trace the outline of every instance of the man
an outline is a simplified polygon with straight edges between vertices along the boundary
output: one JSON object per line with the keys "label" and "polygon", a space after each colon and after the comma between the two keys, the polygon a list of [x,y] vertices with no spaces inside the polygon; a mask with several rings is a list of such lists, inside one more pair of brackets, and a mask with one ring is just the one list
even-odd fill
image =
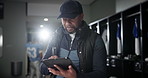
{"label": "man", "polygon": [[[42,63],[40,69],[41,67],[41,73],[45,75],[52,74],[56,75],[56,77],[54,78],[106,78],[106,51],[105,46],[102,39],[100,35],[99,35],[95,32],[94,31],[89,29],[89,27],[83,19],[83,11],[82,6],[78,1],[70,0],[65,2],[61,5],[60,10],[61,13],[58,18],[61,19],[62,24],[63,26],[58,29],[55,33],[53,38],[51,42],[49,43],[48,48],[43,58],[44,59],[54,59],[58,58],[69,57],[72,61],[76,68],[77,68],[78,72],[70,65],[68,66],[68,70],[64,70],[57,65],[53,65],[59,70],[55,70],[51,68],[47,68],[45,64]],[[56,51],[53,56],[52,54],[52,47],[56,47]]]}
{"label": "man", "polygon": [[29,58],[29,66],[30,70],[29,68],[30,72],[30,78],[34,78],[35,74],[36,76],[36,78],[41,78],[41,74],[39,69],[40,61],[42,57],[42,48],[40,44],[35,40],[32,41],[27,43],[26,46],[27,50],[27,54]]}

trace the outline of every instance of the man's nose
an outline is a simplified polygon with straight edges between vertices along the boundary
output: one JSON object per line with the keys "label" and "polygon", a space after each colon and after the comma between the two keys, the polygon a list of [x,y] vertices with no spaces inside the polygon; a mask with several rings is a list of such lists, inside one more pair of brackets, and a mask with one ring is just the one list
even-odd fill
{"label": "man's nose", "polygon": [[65,24],[69,26],[71,23],[69,19],[68,18],[65,22]]}

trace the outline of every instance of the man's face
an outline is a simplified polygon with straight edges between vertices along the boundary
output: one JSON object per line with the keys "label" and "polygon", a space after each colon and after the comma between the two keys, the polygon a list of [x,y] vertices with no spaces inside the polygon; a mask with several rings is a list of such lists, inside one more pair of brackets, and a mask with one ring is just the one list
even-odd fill
{"label": "man's face", "polygon": [[61,18],[61,20],[65,30],[70,33],[74,33],[79,26],[80,26],[81,22],[83,19],[83,14],[81,14],[79,15],[73,19],[67,18]]}

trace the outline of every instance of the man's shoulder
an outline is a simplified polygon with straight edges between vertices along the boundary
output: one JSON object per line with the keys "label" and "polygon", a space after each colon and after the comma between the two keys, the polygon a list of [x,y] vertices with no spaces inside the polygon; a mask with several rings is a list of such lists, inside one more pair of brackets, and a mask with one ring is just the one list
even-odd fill
{"label": "man's shoulder", "polygon": [[54,33],[59,33],[63,32],[63,27],[61,26],[57,28]]}
{"label": "man's shoulder", "polygon": [[90,30],[90,35],[95,36],[99,36],[101,35],[91,29]]}

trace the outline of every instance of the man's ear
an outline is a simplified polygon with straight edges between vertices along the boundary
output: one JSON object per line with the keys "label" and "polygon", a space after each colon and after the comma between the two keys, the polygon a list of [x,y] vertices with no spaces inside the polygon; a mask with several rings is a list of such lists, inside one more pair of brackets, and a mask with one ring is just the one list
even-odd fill
{"label": "man's ear", "polygon": [[82,12],[79,17],[81,20],[82,21],[84,17],[84,14]]}

